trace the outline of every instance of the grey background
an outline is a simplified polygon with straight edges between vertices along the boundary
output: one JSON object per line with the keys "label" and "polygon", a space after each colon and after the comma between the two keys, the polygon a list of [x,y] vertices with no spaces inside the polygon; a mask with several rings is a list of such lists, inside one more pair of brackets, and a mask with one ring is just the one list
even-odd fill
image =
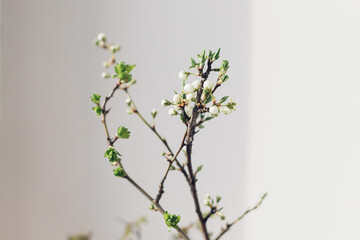
{"label": "grey background", "polygon": [[[138,65],[134,73],[138,82],[131,91],[139,108],[149,120],[151,108],[159,109],[158,128],[174,149],[180,142],[184,129],[178,118],[170,118],[160,103],[163,98],[171,98],[174,90],[179,89],[178,71],[189,66],[189,57],[193,57],[203,49],[223,47],[222,55],[228,59],[232,66],[230,73],[233,79],[218,94],[231,95],[239,104],[237,112],[231,116],[224,116],[207,125],[194,144],[195,165],[205,164],[198,183],[201,200],[206,193],[223,195],[228,216],[233,218],[243,211],[244,177],[241,173],[244,163],[244,151],[247,119],[248,57],[249,42],[248,1],[233,2],[225,1],[221,4],[215,1],[46,1],[12,1],[3,1],[2,108],[1,192],[0,239],[64,239],[70,233],[92,231],[94,239],[118,239],[123,229],[118,217],[133,220],[142,215],[148,215],[149,221],[144,231],[144,239],[167,239],[171,236],[158,213],[148,211],[149,202],[125,182],[113,177],[111,167],[103,156],[106,146],[104,134],[100,121],[92,112],[89,97],[94,91],[104,95],[108,93],[113,85],[112,81],[99,78],[102,71],[101,63],[109,57],[106,53],[94,47],[92,41],[99,32],[107,33],[108,39],[123,46],[119,58]],[[118,146],[124,157],[124,163],[132,174],[150,193],[155,194],[166,165],[160,154],[165,149],[150,131],[134,116],[128,116],[125,112],[125,95],[119,93],[111,104],[113,110],[110,120],[114,132],[117,125],[124,124],[133,131],[130,141],[124,141]],[[174,173],[168,180],[163,204],[168,211],[181,213],[183,224],[187,223],[196,218],[188,188],[180,174]],[[238,236],[241,230],[240,226],[228,236]],[[220,228],[220,220],[209,226]]]}
{"label": "grey background", "polygon": [[[194,158],[195,165],[205,164],[199,178],[199,194],[201,198],[207,193],[223,195],[224,213],[230,221],[257,201],[263,192],[268,191],[269,195],[262,207],[238,224],[224,239],[245,239],[252,240],[269,239],[292,240],[315,239],[359,239],[358,223],[360,195],[359,187],[360,131],[360,69],[360,2],[353,0],[340,0],[164,1],[48,1],[2,0],[1,77],[1,99],[0,224],[0,239],[65,239],[69,233],[92,231],[94,239],[118,239],[122,231],[119,216],[130,221],[147,214],[149,221],[144,230],[145,239],[171,239],[160,215],[149,211],[147,200],[125,182],[113,177],[110,167],[103,155],[106,145],[102,125],[92,111],[89,97],[94,91],[106,95],[114,83],[100,78],[102,62],[108,55],[92,45],[93,38],[100,32],[106,33],[110,41],[121,44],[120,59],[137,64],[134,74],[139,82],[131,91],[140,110],[149,118],[152,107],[159,109],[158,128],[167,138],[174,149],[179,142],[184,129],[177,118],[169,117],[160,104],[162,98],[171,98],[173,90],[179,89],[178,72],[188,66],[190,57],[204,49],[222,47],[222,56],[230,61],[229,80],[225,86],[219,89],[219,94],[232,96],[238,103],[238,110],[230,116],[223,116],[209,123],[196,139]],[[166,165],[159,154],[165,149],[136,117],[125,115],[124,95],[118,94],[112,102],[111,126],[126,125],[132,130],[131,140],[121,142],[118,149],[124,154],[124,164],[145,189],[154,195]],[[183,224],[190,222],[195,216],[189,192],[179,173],[169,176],[163,204],[169,211],[181,213]],[[213,220],[209,227],[216,232],[223,223]],[[197,234],[194,239],[201,239]]]}

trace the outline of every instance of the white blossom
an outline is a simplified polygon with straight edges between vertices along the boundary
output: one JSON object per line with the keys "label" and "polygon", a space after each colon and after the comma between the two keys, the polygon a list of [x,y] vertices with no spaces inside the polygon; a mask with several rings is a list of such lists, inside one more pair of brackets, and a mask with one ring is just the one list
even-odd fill
{"label": "white blossom", "polygon": [[188,73],[183,70],[179,72],[179,78],[182,80],[186,80],[188,77]]}
{"label": "white blossom", "polygon": [[186,99],[189,101],[192,101],[193,98],[195,98],[195,94],[191,93],[186,95]]}
{"label": "white blossom", "polygon": [[231,109],[227,107],[224,107],[221,109],[224,114],[226,114],[226,115],[231,113]]}
{"label": "white blossom", "polygon": [[110,47],[110,51],[114,53],[118,52],[120,50],[120,46],[118,45],[111,45]]}
{"label": "white blossom", "polygon": [[131,102],[131,99],[129,98],[128,97],[125,101],[128,106],[130,106]]}
{"label": "white blossom", "polygon": [[214,115],[217,114],[218,114],[219,110],[220,109],[216,106],[212,106],[209,108],[209,112]]}
{"label": "white blossom", "polygon": [[173,101],[176,105],[177,104],[181,102],[181,96],[179,94],[175,94],[173,97]]}
{"label": "white blossom", "polygon": [[102,78],[110,78],[111,76],[109,73],[103,72],[101,75]]}
{"label": "white blossom", "polygon": [[186,84],[184,87],[185,94],[186,93],[193,93],[195,90],[194,86],[191,84]]}
{"label": "white blossom", "polygon": [[97,36],[97,40],[102,41],[106,41],[106,37],[104,33],[99,33]]}
{"label": "white blossom", "polygon": [[168,114],[171,116],[177,115],[177,111],[173,108],[171,108],[170,110],[169,108]]}
{"label": "white blossom", "polygon": [[205,89],[211,90],[213,86],[213,84],[210,80],[206,80],[203,85],[204,86],[204,90]]}
{"label": "white blossom", "polygon": [[108,68],[110,66],[109,62],[103,62],[103,64],[102,64],[104,68]]}
{"label": "white blossom", "polygon": [[191,117],[192,115],[193,110],[192,107],[191,107],[188,105],[184,107],[185,112],[188,117]]}
{"label": "white blossom", "polygon": [[197,80],[195,80],[192,84],[195,89],[199,89],[201,85],[201,82]]}
{"label": "white blossom", "polygon": [[127,108],[126,111],[128,114],[133,114],[134,112],[132,108]]}

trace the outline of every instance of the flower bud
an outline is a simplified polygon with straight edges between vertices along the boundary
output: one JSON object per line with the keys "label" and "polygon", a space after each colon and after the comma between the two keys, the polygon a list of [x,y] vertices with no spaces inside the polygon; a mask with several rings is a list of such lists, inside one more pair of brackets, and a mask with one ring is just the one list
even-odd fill
{"label": "flower bud", "polygon": [[118,45],[111,45],[110,48],[110,50],[113,54],[119,51],[120,50],[120,46]]}
{"label": "flower bud", "polygon": [[224,114],[226,114],[226,115],[231,113],[231,109],[227,107],[224,107],[221,109]]}
{"label": "flower bud", "polygon": [[128,106],[132,105],[131,104],[131,99],[129,98],[128,97],[125,101]]}
{"label": "flower bud", "polygon": [[186,97],[186,98],[188,101],[192,101],[194,100],[191,100],[195,98],[195,94],[189,93],[191,94],[187,94]]}
{"label": "flower bud", "polygon": [[181,96],[179,94],[175,94],[173,97],[173,101],[176,105],[177,104],[181,102]]}
{"label": "flower bud", "polygon": [[199,89],[201,85],[201,82],[197,80],[192,83],[192,84],[195,89]]}
{"label": "flower bud", "polygon": [[174,108],[170,108],[172,109],[169,109],[168,113],[170,116],[174,116],[178,114],[176,110]]}
{"label": "flower bud", "polygon": [[106,41],[106,37],[104,33],[99,33],[97,36],[97,40],[100,41],[104,41],[105,42]]}
{"label": "flower bud", "polygon": [[214,115],[217,114],[218,114],[219,110],[220,109],[216,106],[212,106],[209,108],[209,112]]}
{"label": "flower bud", "polygon": [[102,66],[105,68],[108,68],[110,66],[109,62],[103,62]]}
{"label": "flower bud", "polygon": [[182,71],[179,72],[179,78],[182,80],[186,80],[188,78],[189,74],[189,73],[182,70]]}
{"label": "flower bud", "polygon": [[210,200],[209,199],[205,199],[203,203],[205,204],[203,205],[210,206]]}
{"label": "flower bud", "polygon": [[162,106],[165,106],[163,107],[171,105],[171,102],[167,101],[169,100],[163,99],[161,102]]}
{"label": "flower bud", "polygon": [[109,73],[103,72],[101,75],[102,78],[106,79],[111,77],[111,75]]}
{"label": "flower bud", "polygon": [[191,117],[193,112],[193,111],[192,107],[191,107],[187,105],[187,106],[184,107],[185,112],[188,117]]}
{"label": "flower bud", "polygon": [[211,90],[213,86],[213,83],[209,80],[207,80],[205,81],[203,87],[204,85],[204,89],[208,89]]}
{"label": "flower bud", "polygon": [[220,220],[223,220],[225,219],[224,213],[221,211],[219,211],[215,213],[222,219]]}
{"label": "flower bud", "polygon": [[131,108],[127,108],[126,110],[127,114],[129,114],[130,115],[134,113],[133,109]]}
{"label": "flower bud", "polygon": [[195,90],[194,86],[192,84],[188,84],[184,86],[184,89],[185,93],[193,93]]}
{"label": "flower bud", "polygon": [[152,109],[151,114],[153,118],[156,118],[156,116],[158,112],[156,109]]}

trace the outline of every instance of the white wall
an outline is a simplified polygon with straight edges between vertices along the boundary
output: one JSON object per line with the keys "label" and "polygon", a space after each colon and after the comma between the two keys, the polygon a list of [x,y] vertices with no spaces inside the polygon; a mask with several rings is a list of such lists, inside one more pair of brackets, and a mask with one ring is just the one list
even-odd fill
{"label": "white wall", "polygon": [[360,209],[359,172],[360,146],[360,44],[360,2],[348,0],[343,1],[313,0],[309,1],[281,0],[268,1],[262,0],[253,0],[251,6],[251,16],[250,109],[249,145],[246,170],[247,196],[251,196],[264,189],[264,183],[270,195],[263,208],[245,221],[246,239],[290,239],[294,240],[307,239],[360,239],[358,228]]}
{"label": "white wall", "polygon": [[[205,164],[198,183],[201,198],[207,193],[223,195],[225,210],[229,218],[234,218],[251,202],[257,199],[259,193],[254,194],[248,203],[244,198],[244,157],[246,144],[249,53],[249,1],[223,1],[222,6],[216,1],[95,1],[3,0],[3,62],[1,99],[2,103],[2,134],[0,182],[0,239],[30,240],[53,239],[65,239],[68,233],[93,231],[93,239],[118,239],[122,230],[118,217],[133,220],[142,214],[148,215],[150,221],[145,230],[146,239],[171,239],[160,215],[148,210],[149,203],[127,183],[113,177],[111,168],[103,156],[106,146],[103,129],[99,120],[92,111],[89,97],[94,91],[106,95],[114,84],[100,78],[101,64],[108,55],[92,46],[92,41],[98,32],[105,32],[111,40],[122,45],[121,58],[138,65],[134,73],[139,82],[133,90],[138,106],[148,118],[153,107],[160,108],[158,129],[166,135],[173,149],[180,140],[184,128],[178,119],[170,118],[160,104],[162,98],[172,96],[173,90],[179,88],[178,71],[189,66],[189,58],[204,49],[222,47],[222,56],[230,60],[231,66],[229,73],[232,79],[219,93],[233,96],[239,103],[238,111],[233,116],[221,118],[210,123],[198,137],[195,143],[195,165]],[[119,124],[127,125],[132,130],[132,139],[118,146],[124,157],[124,163],[137,180],[151,193],[155,194],[166,165],[159,153],[165,149],[135,116],[128,117],[125,113],[124,95],[118,95],[112,105],[113,109],[112,130]],[[173,174],[166,185],[165,209],[182,214],[182,223],[187,223],[196,218],[193,208],[189,190],[179,174]],[[213,139],[233,139],[215,151]],[[240,236],[242,230],[240,226],[227,235],[230,239]],[[215,221],[211,226],[218,229],[220,223]]]}

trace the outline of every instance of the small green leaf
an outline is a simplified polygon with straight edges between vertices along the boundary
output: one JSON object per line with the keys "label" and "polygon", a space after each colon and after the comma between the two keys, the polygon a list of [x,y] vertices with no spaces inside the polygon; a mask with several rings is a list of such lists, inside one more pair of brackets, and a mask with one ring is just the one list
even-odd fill
{"label": "small green leaf", "polygon": [[130,136],[130,131],[126,128],[127,127],[122,126],[118,127],[117,137],[118,136],[120,138],[128,139]]}
{"label": "small green leaf", "polygon": [[216,202],[219,203],[220,202],[222,197],[220,196],[216,196]]}
{"label": "small green leaf", "polygon": [[204,127],[204,125],[199,125],[198,127],[199,129],[203,129]]}
{"label": "small green leaf", "polygon": [[125,172],[123,168],[119,167],[115,169],[113,169],[113,171],[115,176],[120,177],[125,177]]}
{"label": "small green leaf", "polygon": [[166,211],[164,214],[164,219],[166,224],[169,228],[170,231],[170,228],[175,228],[180,221],[181,217],[179,216],[181,215],[171,214]]}
{"label": "small green leaf", "polygon": [[100,106],[96,106],[92,108],[95,112],[97,116],[100,116],[102,112],[102,110]]}
{"label": "small green leaf", "polygon": [[228,99],[229,96],[224,96],[222,99],[221,97],[220,104],[224,102]]}
{"label": "small green leaf", "polygon": [[190,58],[191,63],[191,67],[189,68],[192,68],[196,66],[197,65],[196,61],[192,58]]}
{"label": "small green leaf", "polygon": [[221,65],[221,69],[225,70],[226,71],[229,67],[229,62],[227,60],[223,60]]}
{"label": "small green leaf", "polygon": [[180,115],[180,118],[184,124],[185,122],[186,124],[186,120],[182,112]]}
{"label": "small green leaf", "polygon": [[95,94],[95,93],[90,97],[92,102],[96,104],[99,104],[100,102],[100,98],[102,97],[98,94]]}
{"label": "small green leaf", "polygon": [[217,60],[220,56],[220,54],[221,48],[219,48],[214,57],[215,59],[213,60]]}
{"label": "small green leaf", "polygon": [[210,116],[204,119],[206,120],[203,121],[208,121],[214,118],[214,116]]}
{"label": "small green leaf", "polygon": [[113,147],[109,147],[106,151],[104,155],[104,157],[107,157],[110,163],[111,162],[118,162],[116,161],[121,160],[120,158],[121,154],[114,149]]}
{"label": "small green leaf", "polygon": [[199,165],[201,166],[198,166],[195,173],[197,173],[201,171],[203,167],[203,165]]}

